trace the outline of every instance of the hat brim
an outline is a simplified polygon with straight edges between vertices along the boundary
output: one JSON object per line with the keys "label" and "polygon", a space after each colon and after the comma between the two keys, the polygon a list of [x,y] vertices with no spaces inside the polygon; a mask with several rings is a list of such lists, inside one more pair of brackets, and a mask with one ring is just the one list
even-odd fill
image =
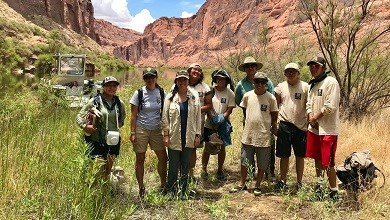
{"label": "hat brim", "polygon": [[107,84],[108,83],[113,82],[117,85],[121,84],[117,81],[108,81],[101,84],[103,86]]}
{"label": "hat brim", "polygon": [[255,64],[257,65],[256,69],[258,70],[262,68],[263,66],[263,64],[258,62],[253,62],[255,63],[244,63],[238,66],[238,69],[243,72],[245,72],[245,70],[244,66],[248,64]]}
{"label": "hat brim", "polygon": [[183,76],[176,76],[175,79],[182,78],[190,79],[189,78],[189,76],[185,76],[181,75]]}
{"label": "hat brim", "polygon": [[319,62],[314,61],[310,60],[312,61],[307,62],[307,66],[310,66],[312,64],[319,64],[323,66],[325,65]]}
{"label": "hat brim", "polygon": [[156,74],[149,72],[144,74],[142,75],[144,76],[158,76]]}

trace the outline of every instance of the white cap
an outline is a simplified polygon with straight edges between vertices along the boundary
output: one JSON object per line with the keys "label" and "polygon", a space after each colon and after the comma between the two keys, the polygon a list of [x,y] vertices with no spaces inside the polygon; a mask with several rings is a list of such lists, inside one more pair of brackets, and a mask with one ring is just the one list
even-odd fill
{"label": "white cap", "polygon": [[288,63],[285,67],[284,71],[285,70],[290,69],[294,69],[298,71],[299,73],[299,65],[295,63]]}

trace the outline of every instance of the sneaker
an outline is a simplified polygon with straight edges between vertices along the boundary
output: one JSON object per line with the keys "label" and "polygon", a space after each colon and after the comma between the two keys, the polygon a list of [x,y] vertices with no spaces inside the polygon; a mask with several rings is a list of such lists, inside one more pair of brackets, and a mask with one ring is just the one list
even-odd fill
{"label": "sneaker", "polygon": [[243,186],[236,186],[232,188],[229,192],[232,193],[234,193],[247,190],[247,186],[245,185]]}
{"label": "sneaker", "polygon": [[337,202],[339,199],[339,195],[338,190],[330,190],[329,195],[329,197],[332,201]]}
{"label": "sneaker", "polygon": [[201,178],[206,180],[207,178],[208,180],[208,175],[210,175],[206,172],[208,171],[203,170],[201,174]]}
{"label": "sneaker", "polygon": [[139,196],[140,198],[144,198],[144,197],[146,193],[145,187],[140,187],[139,190]]}
{"label": "sneaker", "polygon": [[254,195],[257,196],[261,195],[261,189],[259,187],[255,187],[253,191]]}
{"label": "sneaker", "polygon": [[218,171],[216,175],[216,178],[221,181],[225,180],[226,178],[226,177],[223,171]]}
{"label": "sneaker", "polygon": [[279,180],[274,186],[274,190],[279,192],[284,190],[287,189],[287,185],[286,184],[283,180]]}

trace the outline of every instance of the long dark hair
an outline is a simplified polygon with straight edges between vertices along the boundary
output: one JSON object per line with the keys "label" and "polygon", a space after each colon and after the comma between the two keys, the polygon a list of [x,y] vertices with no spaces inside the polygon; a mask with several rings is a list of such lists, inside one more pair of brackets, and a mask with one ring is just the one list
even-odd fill
{"label": "long dark hair", "polygon": [[175,82],[175,84],[173,90],[171,92],[171,96],[169,98],[170,101],[174,101],[173,100],[174,95],[178,92],[178,87],[176,83],[176,78],[174,82]]}
{"label": "long dark hair", "polygon": [[229,73],[226,70],[222,69],[218,69],[220,70],[215,70],[211,75],[212,79],[212,83],[216,83],[216,75],[221,75],[227,77],[225,78],[226,80],[226,87],[229,84],[230,89],[233,91],[235,90],[234,84]]}

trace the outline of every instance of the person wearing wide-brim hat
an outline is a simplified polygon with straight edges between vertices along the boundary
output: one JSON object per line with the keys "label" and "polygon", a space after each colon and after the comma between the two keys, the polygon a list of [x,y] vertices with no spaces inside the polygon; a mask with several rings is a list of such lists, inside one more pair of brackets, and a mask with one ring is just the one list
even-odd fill
{"label": "person wearing wide-brim hat", "polygon": [[[264,66],[261,62],[256,61],[254,57],[250,56],[249,56],[245,58],[243,63],[238,66],[239,70],[246,73],[246,77],[238,82],[238,83],[235,89],[235,102],[237,106],[239,106],[244,95],[246,93],[254,89],[254,85],[253,80],[256,73],[259,70]],[[275,175],[274,176],[275,165],[275,160],[274,151],[273,149],[272,154],[270,160],[270,174],[273,178]],[[266,86],[266,90],[272,94],[274,94],[274,86],[272,82],[268,76],[268,80]],[[243,123],[244,125],[245,121],[246,114],[243,110]],[[267,178],[269,176],[268,171],[266,174]],[[275,146],[274,145],[270,147],[272,147],[274,150]],[[274,143],[274,141],[271,142]]]}
{"label": "person wearing wide-brim hat", "polygon": [[280,158],[280,175],[277,182],[274,187],[277,191],[288,189],[286,184],[288,171],[289,161],[292,148],[295,156],[296,172],[297,179],[295,187],[298,191],[302,186],[302,180],[304,169],[304,160],[306,152],[306,135],[307,129],[306,104],[308,92],[308,84],[300,80],[300,74],[299,65],[296,63],[289,63],[285,66],[284,71],[285,81],[278,84],[275,88],[275,96],[280,109],[278,119],[279,117],[279,124],[277,134],[278,137],[276,143],[276,156]]}

